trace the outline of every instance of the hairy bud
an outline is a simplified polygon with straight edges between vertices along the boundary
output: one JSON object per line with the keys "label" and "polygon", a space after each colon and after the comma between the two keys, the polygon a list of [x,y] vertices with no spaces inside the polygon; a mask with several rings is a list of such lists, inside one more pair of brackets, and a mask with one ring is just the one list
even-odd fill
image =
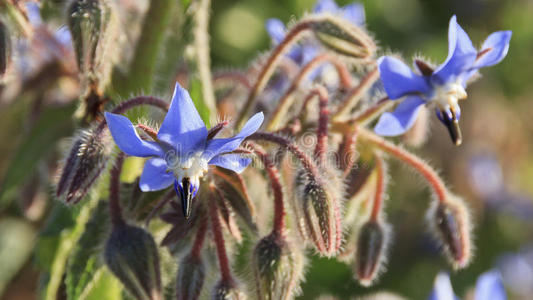
{"label": "hairy bud", "polygon": [[347,21],[342,18],[327,14],[328,15],[316,16],[311,23],[311,28],[320,42],[326,47],[339,54],[353,58],[365,60],[371,57],[375,51],[376,47],[373,41],[363,29]]}
{"label": "hairy bud", "polygon": [[386,259],[386,255],[385,251],[388,240],[388,229],[377,221],[371,221],[365,223],[360,230],[357,242],[355,262],[356,275],[360,283],[365,286],[369,286],[377,277],[383,266]]}
{"label": "hairy bud", "polygon": [[111,145],[108,134],[97,129],[91,129],[81,133],[74,141],[62,168],[56,190],[56,194],[60,199],[69,204],[74,204],[82,200],[94,183],[105,167],[111,152]]}
{"label": "hairy bud", "polygon": [[212,297],[210,297],[214,300],[243,300],[246,298],[242,292],[238,290],[235,283],[222,280],[220,280],[214,287],[212,293]]}
{"label": "hairy bud", "polygon": [[191,300],[198,299],[202,290],[205,278],[205,266],[201,256],[187,255],[182,260],[179,266],[178,274],[176,284],[176,299],[181,300]]}
{"label": "hairy bud", "polygon": [[333,191],[328,188],[313,181],[304,185],[302,190],[300,191],[302,208],[304,218],[305,228],[308,234],[312,240],[318,252],[323,255],[330,257],[335,255],[338,251],[340,247],[342,230],[341,225],[339,202]]}
{"label": "hairy bud", "polygon": [[471,243],[471,226],[467,209],[461,199],[450,195],[445,202],[441,202],[435,201],[433,206],[429,210],[428,218],[432,228],[439,240],[442,244],[450,262],[456,269],[463,268],[468,265],[472,254]]}
{"label": "hairy bud", "polygon": [[124,224],[119,224],[114,227],[107,242],[105,250],[105,261],[108,267],[124,286],[135,298],[144,300],[148,299],[157,300],[162,299],[162,293],[158,253],[155,242],[151,235],[141,228],[131,226]]}
{"label": "hairy bud", "polygon": [[298,251],[294,251],[285,240],[285,239],[274,234],[270,234],[259,241],[255,247],[252,259],[252,265],[256,287],[257,298],[263,300],[284,299],[292,299],[299,289],[299,285],[303,270],[303,255]]}

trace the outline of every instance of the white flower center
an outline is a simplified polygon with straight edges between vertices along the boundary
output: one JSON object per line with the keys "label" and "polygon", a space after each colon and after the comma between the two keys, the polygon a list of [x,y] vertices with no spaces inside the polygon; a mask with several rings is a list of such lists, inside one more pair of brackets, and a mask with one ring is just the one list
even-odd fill
{"label": "white flower center", "polygon": [[466,99],[467,95],[465,90],[462,85],[458,82],[452,82],[444,85],[440,85],[435,88],[435,92],[433,96],[427,102],[433,102],[437,106],[439,110],[449,112],[457,113],[459,110],[458,100]]}
{"label": "white flower center", "polygon": [[180,184],[184,178],[189,178],[192,186],[199,187],[199,180],[208,170],[208,161],[202,157],[202,152],[198,152],[185,159],[177,156],[173,154],[167,154],[166,158],[168,170],[172,172]]}

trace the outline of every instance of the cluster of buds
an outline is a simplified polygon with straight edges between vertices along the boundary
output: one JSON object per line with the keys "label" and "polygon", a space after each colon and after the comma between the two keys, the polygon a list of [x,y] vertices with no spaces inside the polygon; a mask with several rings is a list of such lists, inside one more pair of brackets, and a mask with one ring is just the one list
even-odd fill
{"label": "cluster of buds", "polygon": [[[290,299],[297,296],[310,249],[318,256],[340,259],[353,267],[354,276],[364,287],[374,283],[384,270],[392,231],[384,213],[387,196],[388,171],[387,159],[396,159],[417,171],[434,195],[428,214],[428,223],[454,268],[465,268],[471,259],[471,224],[466,205],[448,189],[435,170],[415,155],[383,136],[411,134],[422,104],[435,106],[440,119],[447,127],[455,144],[461,143],[458,100],[465,97],[466,82],[479,68],[497,63],[506,55],[510,34],[491,35],[480,51],[472,47],[469,38],[453,17],[450,25],[452,50],[445,65],[436,69],[420,61],[414,62],[418,69],[416,75],[397,58],[378,56],[380,50],[364,25],[364,14],[360,5],[337,6],[332,0],[321,0],[313,12],[286,29],[280,21],[269,20],[267,28],[274,42],[272,50],[252,61],[248,69],[205,73],[203,86],[211,87],[217,115],[231,117],[208,128],[197,109],[200,99],[192,99],[187,90],[196,82],[196,74],[181,65],[175,75],[191,86],[176,84],[171,102],[151,96],[140,96],[121,102],[111,109],[103,92],[109,91],[109,75],[113,61],[106,58],[109,43],[114,39],[113,10],[105,0],[73,0],[68,5],[67,23],[71,34],[81,88],[79,94],[88,128],[75,137],[64,161],[56,187],[56,197],[69,205],[80,204],[99,179],[109,180],[109,211],[112,229],[105,246],[105,264],[135,299],[162,299],[165,291],[171,290],[177,299],[242,299],[247,295],[261,299]],[[123,172],[138,174],[136,192],[153,195],[145,206],[126,215],[121,208],[130,201],[121,194]],[[165,118],[133,123],[124,113],[140,106],[166,111]],[[169,280],[163,280],[160,253],[167,251],[177,265]],[[6,71],[8,53],[4,48],[7,30],[0,19],[0,77]],[[126,156],[147,157],[142,170],[122,169]],[[148,15],[166,7],[155,0],[150,6]],[[142,216],[146,228],[139,227],[129,215]],[[163,221],[154,226],[149,225],[158,216]],[[200,10],[205,1],[193,1]],[[399,100],[403,99],[393,112],[388,112]],[[209,99],[205,88],[202,97]],[[201,27],[203,13],[197,21]],[[247,263],[236,263],[244,257]],[[374,132],[367,128],[376,124]],[[121,151],[113,151],[115,143]]]}

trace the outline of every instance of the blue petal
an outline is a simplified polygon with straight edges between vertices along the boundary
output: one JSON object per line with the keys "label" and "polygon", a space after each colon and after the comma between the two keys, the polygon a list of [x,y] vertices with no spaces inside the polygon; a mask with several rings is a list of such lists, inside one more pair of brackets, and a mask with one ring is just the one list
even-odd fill
{"label": "blue petal", "polygon": [[378,66],[380,73],[380,77],[384,87],[390,99],[397,99],[408,94],[419,93],[426,93],[430,91],[430,87],[425,78],[412,72],[410,68],[400,60],[393,57],[384,56],[378,59]]}
{"label": "blue petal", "polygon": [[204,148],[207,135],[207,129],[192,101],[188,92],[176,83],[174,93],[170,107],[158,133],[158,139],[172,145],[177,151],[179,156],[186,157]]}
{"label": "blue petal", "polygon": [[58,28],[54,35],[57,41],[63,45],[64,46],[72,47],[72,42],[71,44],[72,38],[72,37],[69,30],[67,26],[63,26],[59,28]]}
{"label": "blue petal", "polygon": [[142,140],[137,133],[133,125],[129,119],[121,115],[105,112],[105,118],[114,141],[121,150],[128,155],[133,156],[145,157],[152,156],[158,156],[162,157],[164,153],[160,146],[156,142],[144,141]]}
{"label": "blue petal", "polygon": [[165,160],[161,158],[153,158],[146,161],[143,171],[140,178],[139,185],[140,189],[144,192],[151,191],[155,191],[164,189],[171,185],[175,180],[175,178],[171,172],[167,173],[167,166]]}
{"label": "blue petal", "polygon": [[204,159],[210,160],[216,156],[220,154],[230,152],[236,149],[240,145],[242,141],[250,135],[256,132],[260,127],[264,119],[264,114],[261,112],[255,114],[252,118],[250,118],[244,126],[239,134],[232,138],[213,139],[209,141],[203,155]]}
{"label": "blue petal", "polygon": [[448,274],[442,272],[437,275],[434,285],[434,288],[428,300],[455,300],[459,298],[454,294]]}
{"label": "blue petal", "polygon": [[478,68],[490,66],[494,65],[500,62],[507,54],[509,47],[509,43],[512,35],[512,31],[501,31],[493,33],[486,39],[481,48],[480,52],[487,51],[480,58],[476,60],[474,64],[474,68]]}
{"label": "blue petal", "polygon": [[501,278],[500,273],[494,270],[485,273],[480,276],[477,281],[475,291],[474,300],[505,300],[507,299],[504,287]]}
{"label": "blue petal", "polygon": [[345,19],[356,25],[361,26],[365,24],[365,17],[364,6],[360,3],[353,3],[343,7],[343,15],[344,19]]}
{"label": "blue petal", "polygon": [[281,42],[285,37],[286,33],[286,28],[284,24],[281,20],[275,18],[271,18],[266,21],[265,26],[268,33],[272,39],[276,44]]}
{"label": "blue petal", "polygon": [[477,55],[477,52],[466,32],[460,27],[456,20],[456,16],[455,15],[450,19],[448,36],[449,42],[448,56],[444,63],[439,66],[431,77],[439,84],[443,84],[447,82],[455,80],[463,72],[471,68]]}
{"label": "blue petal", "polygon": [[316,13],[324,13],[322,12],[337,13],[339,9],[339,8],[335,1],[333,0],[321,0],[319,1],[318,1],[313,10]]}
{"label": "blue petal", "polygon": [[218,155],[214,157],[209,161],[208,165],[215,165],[227,169],[231,170],[237,173],[241,173],[251,162],[251,159],[243,157],[239,154],[228,154],[224,155]]}
{"label": "blue petal", "polygon": [[420,97],[408,97],[398,105],[394,112],[391,113],[387,112],[382,114],[374,129],[377,134],[384,136],[394,136],[402,134],[412,127],[417,118],[419,110],[420,110],[425,102]]}

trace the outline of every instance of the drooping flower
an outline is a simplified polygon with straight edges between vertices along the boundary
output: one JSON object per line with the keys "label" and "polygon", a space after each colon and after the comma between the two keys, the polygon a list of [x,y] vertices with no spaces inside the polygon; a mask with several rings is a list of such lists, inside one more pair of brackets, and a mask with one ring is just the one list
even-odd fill
{"label": "drooping flower", "polygon": [[403,134],[413,125],[423,104],[434,106],[437,116],[448,129],[453,141],[457,145],[461,143],[461,135],[458,123],[460,116],[460,109],[458,101],[467,97],[466,88],[468,80],[478,73],[479,68],[495,65],[500,62],[507,54],[512,31],[500,31],[492,33],[485,41],[480,50],[476,50],[467,34],[458,24],[455,15],[450,20],[448,36],[449,41],[448,56],[444,63],[434,70],[426,63],[420,60],[415,60],[415,66],[418,73],[413,72],[410,68],[397,58],[387,56],[381,57],[378,61],[381,80],[386,92],[391,100],[395,100],[406,97],[392,113],[384,113],[375,128],[376,133],[386,136],[393,136]]}
{"label": "drooping flower", "polygon": [[[317,14],[322,13],[329,13],[341,16],[355,25],[360,26],[364,25],[365,19],[364,9],[362,4],[354,2],[343,7],[339,7],[334,0],[319,0],[312,11]],[[293,61],[299,65],[304,65],[310,61],[319,53],[319,49],[314,44],[308,43],[293,46],[288,55]],[[272,18],[267,20],[265,26],[267,31],[275,44],[282,42],[285,37],[287,29],[284,23],[280,19]]]}
{"label": "drooping flower", "polygon": [[154,140],[150,141],[141,139],[129,119],[123,116],[106,112],[105,117],[109,128],[115,142],[122,151],[128,155],[142,157],[152,157],[146,161],[139,184],[141,191],[155,191],[164,189],[173,184],[177,194],[181,198],[184,215],[188,217],[190,213],[190,204],[199,189],[200,179],[208,170],[208,165],[214,165],[240,173],[250,164],[251,159],[232,152],[238,147],[244,139],[258,130],[262,123],[264,118],[262,113],[257,113],[245,124],[240,133],[231,138],[208,139],[208,131],[193,103],[188,92],[177,83],[169,110]]}
{"label": "drooping flower", "polygon": [[[474,300],[505,300],[507,299],[504,286],[503,285],[500,273],[496,270],[492,270],[481,275],[477,280],[474,295]],[[435,280],[434,288],[428,300],[460,300],[453,291],[450,279],[447,273],[442,272],[438,274]]]}

